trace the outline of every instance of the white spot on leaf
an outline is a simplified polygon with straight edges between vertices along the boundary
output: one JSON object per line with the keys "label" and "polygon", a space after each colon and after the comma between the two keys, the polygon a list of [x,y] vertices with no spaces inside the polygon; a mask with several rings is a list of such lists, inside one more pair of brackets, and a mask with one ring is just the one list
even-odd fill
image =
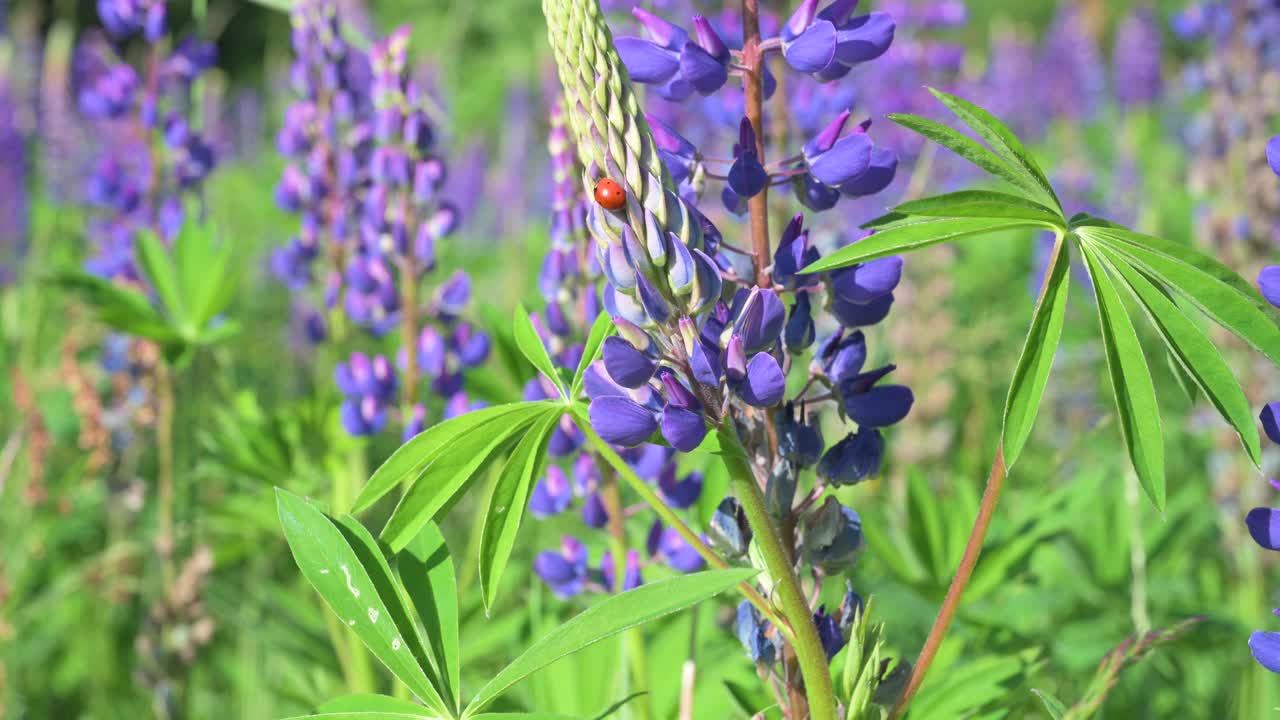
{"label": "white spot on leaf", "polygon": [[401,642],[399,638],[393,638],[391,642],[391,646],[393,650],[399,650],[401,646]]}
{"label": "white spot on leaf", "polygon": [[343,573],[346,579],[348,590],[352,593],[353,597],[358,598],[360,595],[360,590],[354,586],[352,576],[348,566],[344,564],[340,565],[340,569]]}
{"label": "white spot on leaf", "polygon": [[368,616],[371,623],[376,623],[379,616],[379,611],[374,608],[368,608]]}

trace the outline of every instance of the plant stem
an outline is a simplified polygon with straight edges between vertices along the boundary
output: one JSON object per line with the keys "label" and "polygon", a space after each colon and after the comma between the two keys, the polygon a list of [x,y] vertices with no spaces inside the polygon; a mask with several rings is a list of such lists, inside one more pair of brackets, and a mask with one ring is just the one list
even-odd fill
{"label": "plant stem", "polygon": [[173,430],[174,412],[174,397],[171,372],[165,360],[161,358],[156,364],[156,433],[158,472],[158,533],[156,545],[161,558],[163,579],[166,588],[174,577],[173,558],[175,545],[174,518],[175,495]]}
{"label": "plant stem", "polygon": [[[713,569],[724,569],[730,567],[726,561],[703,541],[635,472],[618,453],[591,428],[585,417],[578,417],[578,425],[599,454],[642,499],[654,509],[664,523],[677,531]],[[738,584],[739,591],[769,620],[789,636],[788,628],[769,601],[748,583]]]}
{"label": "plant stem", "polygon": [[953,577],[937,617],[913,668],[910,680],[891,717],[899,717],[904,711],[923,680],[937,652],[958,607],[961,596],[969,581],[981,551],[981,547],[996,508],[1006,474],[1002,443],[997,449],[975,521],[956,572]]}
{"label": "plant stem", "polygon": [[[608,516],[609,544],[614,566],[614,581],[618,591],[622,589],[626,571],[627,546],[622,504],[616,477],[609,473],[602,473],[600,496]],[[644,636],[639,628],[631,628],[624,633],[623,652],[630,669],[630,687],[625,689],[624,695],[639,691],[647,693],[637,697],[629,705],[631,717],[648,720],[652,717],[648,691],[651,685],[648,675]]]}
{"label": "plant stem", "polygon": [[[755,134],[757,158],[761,164],[765,163],[763,112],[763,86],[764,54],[760,49],[760,30],[758,0],[742,0],[742,8],[744,35],[742,61],[746,71],[743,75],[743,80],[746,115],[752,126]],[[768,187],[748,200],[748,209],[756,278],[756,284],[763,288],[771,287],[772,283],[768,269],[771,257],[768,226]]]}
{"label": "plant stem", "polygon": [[774,591],[781,601],[782,611],[791,629],[792,644],[805,686],[805,697],[809,706],[807,716],[802,708],[792,708],[792,717],[816,720],[835,720],[837,716],[835,697],[825,651],[818,636],[810,608],[803,594],[788,555],[780,540],[780,534],[768,511],[756,477],[747,459],[746,452],[732,427],[727,424],[719,429],[720,447],[726,451],[723,456],[735,490],[735,494],[743,508],[757,546],[775,585]]}

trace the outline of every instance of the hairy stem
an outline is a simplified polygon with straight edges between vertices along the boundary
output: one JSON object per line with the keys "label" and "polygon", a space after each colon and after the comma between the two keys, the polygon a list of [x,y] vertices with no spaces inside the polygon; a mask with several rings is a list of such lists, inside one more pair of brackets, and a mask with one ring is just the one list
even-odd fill
{"label": "hairy stem", "polygon": [[[762,165],[766,160],[764,152],[763,93],[764,54],[760,48],[760,33],[758,0],[743,0],[742,9],[744,32],[744,44],[742,52],[742,61],[746,70],[743,74],[743,80],[746,116],[754,129],[758,159]],[[768,226],[768,187],[750,198],[748,202],[756,284],[761,287],[772,287],[769,268],[771,257]]]}
{"label": "hairy stem", "polygon": [[952,579],[942,605],[913,668],[909,682],[891,717],[899,717],[904,711],[923,680],[938,650],[958,607],[961,596],[970,579],[981,551],[982,545],[996,508],[1006,474],[1002,444],[997,449],[975,521],[956,572]]}
{"label": "hairy stem", "polygon": [[837,711],[832,682],[825,653],[812,618],[812,612],[802,592],[792,564],[780,539],[780,534],[768,511],[757,480],[747,459],[746,452],[733,429],[726,424],[719,431],[721,448],[725,450],[724,459],[732,480],[736,495],[751,527],[754,540],[776,586],[774,590],[781,603],[782,611],[791,630],[793,649],[803,678],[808,711],[807,716],[802,708],[792,708],[793,717],[817,720],[836,720]]}
{"label": "hairy stem", "polygon": [[[644,501],[653,508],[665,524],[675,529],[713,569],[726,569],[730,565],[701,539],[635,472],[617,452],[595,432],[585,418],[579,418],[578,425],[599,454]],[[768,619],[785,632],[787,627],[770,603],[750,583],[745,582],[738,585],[739,592]]]}
{"label": "hairy stem", "polygon": [[[614,580],[617,590],[621,592],[626,572],[627,546],[622,504],[616,477],[610,473],[602,473],[600,495],[608,516],[609,545],[614,565]],[[651,686],[648,675],[644,636],[639,627],[628,629],[624,635],[623,651],[630,670],[630,687],[626,688],[624,696],[636,692],[644,692],[628,705],[631,717],[648,720],[652,717],[648,692]]]}

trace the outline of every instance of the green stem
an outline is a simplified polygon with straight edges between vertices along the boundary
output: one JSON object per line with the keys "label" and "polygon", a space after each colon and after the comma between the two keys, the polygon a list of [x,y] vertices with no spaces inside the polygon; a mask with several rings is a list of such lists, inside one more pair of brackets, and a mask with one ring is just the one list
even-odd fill
{"label": "green stem", "polygon": [[780,535],[768,511],[756,477],[747,460],[746,452],[732,427],[727,422],[719,431],[720,445],[725,452],[723,456],[734,486],[735,492],[753,532],[753,536],[767,569],[775,583],[775,591],[781,603],[782,611],[791,629],[792,644],[804,682],[810,720],[836,720],[837,710],[833,687],[825,652],[812,619],[812,612],[802,592],[787,553],[780,541]]}
{"label": "green stem", "polygon": [[161,556],[162,574],[166,588],[174,576],[173,557],[176,542],[174,516],[175,494],[173,429],[174,419],[174,397],[171,372],[163,357],[156,363],[156,433],[158,472],[158,527],[157,548]]}
{"label": "green stem", "polygon": [[[616,477],[608,473],[602,473],[600,495],[608,516],[609,545],[613,561],[615,582],[620,590],[625,577],[627,548],[622,504]],[[629,687],[624,688],[624,696],[639,690],[647,693],[650,686],[644,637],[639,628],[632,628],[624,634],[623,652],[630,669]],[[649,696],[645,694],[638,697],[627,706],[630,717],[648,720],[652,717]]]}
{"label": "green stem", "polygon": [[[676,514],[665,503],[635,472],[618,453],[593,430],[585,417],[577,417],[578,425],[600,455],[641,498],[655,510],[664,523],[676,530],[713,569],[726,569],[730,565],[712,549]],[[757,610],[790,638],[788,627],[778,614],[772,604],[747,582],[739,584],[738,589]]]}

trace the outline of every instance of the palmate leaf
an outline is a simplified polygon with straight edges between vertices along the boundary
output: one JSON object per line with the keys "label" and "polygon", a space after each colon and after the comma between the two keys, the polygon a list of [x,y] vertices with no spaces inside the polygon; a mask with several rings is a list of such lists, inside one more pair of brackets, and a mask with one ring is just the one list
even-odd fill
{"label": "palmate leaf", "polygon": [[384,559],[372,540],[355,521],[338,524],[305,499],[277,488],[277,507],[287,543],[302,573],[345,625],[351,629],[380,661],[438,714],[445,717],[451,716],[439,690],[432,682],[433,669],[424,660],[425,654],[405,607],[404,600],[391,577]]}
{"label": "palmate leaf", "polygon": [[[381,538],[397,553],[438,513],[451,504],[480,472],[518,442],[530,428],[535,427],[552,415],[557,417],[565,411],[565,406],[559,403],[534,402],[521,404],[526,409],[474,427],[470,432],[454,433],[450,442],[436,451],[407,489],[382,531]],[[466,419],[468,414],[442,424],[442,428]]]}
{"label": "palmate leaf", "polygon": [[531,320],[528,312],[520,304],[515,314],[513,326],[513,335],[518,348],[527,360],[544,376],[551,381],[562,397],[568,397],[568,393],[554,363],[548,353]]}
{"label": "palmate leaf", "polygon": [[1199,388],[1237,433],[1252,462],[1258,466],[1261,462],[1260,439],[1249,403],[1234,374],[1212,342],[1181,310],[1168,295],[1139,271],[1130,266],[1120,254],[1104,244],[1094,248],[1106,261],[1108,266],[1118,274],[1157,329],[1177,367]]}
{"label": "palmate leaf", "polygon": [[1030,434],[1051,370],[1064,323],[1069,285],[1069,245],[1060,238],[1055,246],[1055,253],[1050,262],[1023,348],[1011,382],[1003,417],[1002,446],[1006,467],[1011,467],[1020,454]]}
{"label": "palmate leaf", "polygon": [[537,421],[520,441],[507,461],[494,486],[483,522],[480,547],[479,573],[485,609],[492,607],[496,599],[499,580],[511,554],[515,539],[526,509],[531,491],[546,457],[546,449],[550,437],[561,417],[561,413],[548,413]]}
{"label": "palmate leaf", "polygon": [[453,562],[443,536],[435,523],[428,523],[396,558],[397,575],[422,623],[433,657],[444,666],[454,706],[461,707],[459,613],[457,581]]}
{"label": "palmate leaf", "polygon": [[376,470],[355,501],[353,512],[361,512],[370,507],[398,485],[415,480],[427,466],[436,460],[464,436],[479,433],[487,434],[507,423],[525,423],[548,407],[548,403],[535,403],[521,402],[483,408],[430,427],[401,446]]}
{"label": "palmate leaf", "polygon": [[585,379],[585,374],[590,365],[596,360],[600,353],[604,340],[615,332],[616,328],[611,317],[603,312],[598,315],[591,328],[583,349],[583,353],[575,373],[571,386],[569,396],[570,400],[576,400],[582,392]]}
{"label": "palmate leaf", "polygon": [[1025,220],[994,220],[986,218],[928,218],[883,230],[837,250],[804,268],[805,274],[832,270],[933,245],[966,237],[991,234],[1007,230],[1030,228],[1056,229],[1053,225],[1045,222]]}
{"label": "palmate leaf", "polygon": [[1096,250],[1085,244],[1082,248],[1088,270],[1094,286],[1105,350],[1123,438],[1141,485],[1151,501],[1162,511],[1165,499],[1165,469],[1162,425],[1152,377],[1135,330],[1112,279],[1105,270]]}
{"label": "palmate leaf", "polygon": [[632,590],[608,597],[551,631],[498,673],[476,693],[463,714],[464,718],[482,718],[478,713],[511,687],[538,670],[564,657],[626,630],[694,605],[753,577],[756,573],[755,569],[741,568],[700,572],[648,583]]}
{"label": "palmate leaf", "polygon": [[195,332],[189,324],[182,292],[176,269],[159,237],[151,231],[145,231],[138,234],[135,242],[136,256],[144,276],[154,289],[168,318],[179,330],[187,338]]}
{"label": "palmate leaf", "polygon": [[980,190],[964,190],[903,203],[893,208],[893,214],[901,216],[934,217],[962,217],[1033,220],[1054,224],[1061,223],[1061,214],[1033,200],[1006,193]]}

